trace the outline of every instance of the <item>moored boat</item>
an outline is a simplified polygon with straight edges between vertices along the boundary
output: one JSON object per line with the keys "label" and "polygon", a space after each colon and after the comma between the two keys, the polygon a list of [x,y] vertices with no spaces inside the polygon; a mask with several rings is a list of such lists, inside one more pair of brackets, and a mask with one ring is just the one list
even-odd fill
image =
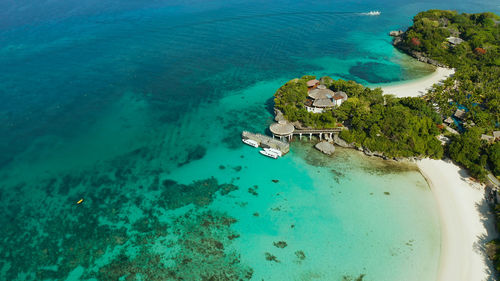
{"label": "moored boat", "polygon": [[282,156],[282,152],[280,150],[273,148],[264,148],[264,150],[278,155],[280,157]]}
{"label": "moored boat", "polygon": [[242,142],[253,147],[257,147],[256,148],[259,146],[258,142],[255,141],[250,139],[244,139],[243,137]]}
{"label": "moored boat", "polygon": [[274,159],[277,159],[279,157],[278,154],[271,152],[267,150],[260,150],[259,152],[263,155],[270,157]]}

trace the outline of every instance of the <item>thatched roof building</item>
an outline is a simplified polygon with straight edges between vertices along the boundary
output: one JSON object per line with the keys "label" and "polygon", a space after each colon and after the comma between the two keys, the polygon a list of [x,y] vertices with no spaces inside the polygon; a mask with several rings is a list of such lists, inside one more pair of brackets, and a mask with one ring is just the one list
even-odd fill
{"label": "thatched roof building", "polygon": [[319,80],[315,79],[313,80],[311,80],[307,81],[307,86],[309,87],[313,87],[317,85],[318,83],[319,85]]}
{"label": "thatched roof building", "polygon": [[335,94],[336,93],[329,89],[321,89],[317,88],[310,91],[309,90],[308,96],[313,99],[331,99]]}
{"label": "thatched roof building", "polygon": [[347,101],[348,97],[346,93],[342,91],[338,91],[340,92],[335,92],[334,96],[333,97],[334,100],[338,100]]}
{"label": "thatched roof building", "polygon": [[273,135],[280,136],[288,136],[292,134],[295,129],[295,128],[292,124],[288,123],[285,121],[280,121],[280,122],[272,124],[269,128]]}
{"label": "thatched roof building", "polygon": [[305,102],[306,108],[308,112],[318,113],[322,113],[326,108],[330,108],[332,107],[339,106],[349,98],[346,93],[341,91],[335,92],[329,89],[324,85],[319,85],[318,87],[313,89],[309,90],[308,95],[309,99]]}
{"label": "thatched roof building", "polygon": [[324,108],[329,107],[333,107],[335,105],[333,101],[329,98],[320,98],[322,99],[318,99],[314,100],[313,105],[315,107]]}

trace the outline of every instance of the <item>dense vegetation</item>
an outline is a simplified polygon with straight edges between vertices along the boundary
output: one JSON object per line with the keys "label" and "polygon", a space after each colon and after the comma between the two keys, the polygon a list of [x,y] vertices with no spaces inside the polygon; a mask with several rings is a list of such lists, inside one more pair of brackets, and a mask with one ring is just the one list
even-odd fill
{"label": "dense vegetation", "polygon": [[[401,42],[397,46],[413,55],[419,54],[455,68],[456,72],[454,77],[448,79],[443,85],[437,86],[427,95],[429,103],[437,107],[443,118],[453,115],[459,106],[465,108],[467,113],[463,122],[460,135],[452,136],[451,143],[448,148],[448,154],[452,159],[468,168],[472,175],[483,180],[488,166],[496,177],[500,177],[500,151],[499,144],[490,144],[480,140],[481,134],[492,135],[493,130],[499,130],[500,90],[500,17],[492,13],[468,14],[460,14],[454,11],[429,10],[414,16],[413,25],[403,34]],[[451,36],[459,38],[465,41],[456,45],[450,44],[446,39]]]}
{"label": "dense vegetation", "polygon": [[287,120],[294,122],[299,120],[304,126],[315,128],[333,128],[338,126],[337,121],[333,114],[333,111],[329,111],[319,114],[308,112],[305,107],[304,103],[308,94],[307,81],[315,79],[315,76],[303,76],[302,78],[289,81],[278,90],[275,95],[275,107],[282,111]]}
{"label": "dense vegetation", "polygon": [[[371,90],[351,81],[335,81],[330,78],[323,78],[322,83],[334,91],[345,91],[349,96],[349,100],[337,108],[318,114],[307,112],[304,105],[307,94],[306,82],[315,77],[307,76],[290,81],[278,90],[275,96],[276,107],[282,111],[289,121],[298,121],[305,126],[317,128],[330,128],[338,126],[343,121],[349,129],[341,133],[341,137],[348,141],[375,151],[383,152],[386,156],[406,156],[425,155],[438,158],[443,155],[443,150],[435,136],[441,132],[436,125],[441,126],[441,120],[451,116],[458,108],[465,109],[467,115],[461,120],[455,119],[460,125],[451,124],[461,133],[456,135],[443,131],[452,141],[445,148],[451,158],[468,169],[474,177],[484,181],[488,168],[495,176],[500,177],[500,144],[496,143],[492,144],[480,139],[482,134],[492,135],[493,131],[499,130],[500,118],[500,17],[492,13],[468,14],[460,14],[454,11],[428,10],[415,16],[414,23],[401,37],[396,46],[412,55],[428,58],[456,69],[455,75],[429,92],[425,99],[411,98],[398,99],[388,96],[384,97],[379,89]],[[465,40],[458,44],[452,44],[446,39],[451,36]]]}
{"label": "dense vegetation", "polygon": [[[491,144],[481,139],[481,134],[491,135],[493,130],[499,130],[500,90],[500,17],[492,13],[470,14],[461,14],[451,11],[430,10],[426,12],[419,13],[414,19],[414,24],[403,35],[401,43],[395,45],[415,56],[421,53],[425,56],[457,69],[454,77],[448,79],[443,85],[437,86],[427,95],[429,103],[436,106],[444,118],[452,115],[458,107],[465,108],[467,112],[462,124],[459,135],[453,135],[447,150],[449,156],[455,161],[466,167],[472,175],[484,181],[488,168],[498,179],[500,175],[500,142]],[[500,239],[489,242],[487,254],[494,262],[496,268],[500,273]],[[497,227],[500,231],[500,203],[495,208]],[[463,42],[455,45],[447,42],[449,36],[461,38]]]}
{"label": "dense vegetation", "polygon": [[437,124],[441,123],[441,118],[422,99],[416,98],[397,99],[392,96],[384,96],[380,88],[372,90],[352,81],[340,80],[336,81],[328,77],[323,77],[322,82],[333,91],[345,91],[350,98],[339,107],[328,110],[320,114],[307,112],[304,105],[307,95],[307,87],[306,82],[314,77],[308,76],[289,81],[275,93],[275,106],[283,112],[286,119],[293,122],[298,121],[309,127],[318,128],[330,128],[338,125],[337,122],[343,122],[350,128],[341,132],[340,137],[350,143],[365,147],[372,151],[381,152],[390,157],[428,156],[441,159],[444,150],[436,136],[440,133]]}

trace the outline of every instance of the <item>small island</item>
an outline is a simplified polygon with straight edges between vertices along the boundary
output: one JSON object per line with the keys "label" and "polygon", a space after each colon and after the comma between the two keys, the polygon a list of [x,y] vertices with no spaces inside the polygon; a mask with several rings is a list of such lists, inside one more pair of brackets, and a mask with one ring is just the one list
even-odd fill
{"label": "small island", "polygon": [[[353,81],[335,80],[329,77],[322,77],[318,80],[313,76],[305,76],[291,80],[275,92],[275,112],[278,123],[271,125],[270,130],[274,135],[276,126],[295,128],[299,132],[315,131],[319,132],[337,129],[334,134],[324,134],[325,138],[340,146],[362,149],[366,154],[395,159],[402,157],[423,157],[442,158],[444,151],[438,136],[442,133],[441,118],[422,98],[399,98],[389,95],[383,95],[381,88],[371,89],[363,86]],[[320,133],[319,140],[323,139]]]}

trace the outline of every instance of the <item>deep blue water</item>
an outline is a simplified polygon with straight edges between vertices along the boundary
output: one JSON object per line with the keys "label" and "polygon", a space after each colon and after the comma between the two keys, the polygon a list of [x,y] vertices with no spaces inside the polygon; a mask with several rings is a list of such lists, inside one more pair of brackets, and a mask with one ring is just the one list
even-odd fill
{"label": "deep blue water", "polygon": [[[213,197],[204,188],[217,191],[232,189],[224,183],[244,184],[244,176],[237,173],[245,168],[238,136],[243,128],[262,132],[270,122],[269,103],[274,90],[287,80],[310,73],[354,80],[366,84],[398,81],[415,78],[429,73],[427,67],[404,63],[405,57],[393,49],[387,32],[394,29],[405,29],[418,11],[432,8],[451,9],[467,12],[500,11],[498,1],[416,1],[404,0],[364,1],[128,1],[9,1],[0,1],[0,204],[5,216],[0,219],[4,241],[0,243],[0,279],[38,280],[67,278],[70,272],[85,279],[116,280],[125,268],[130,271],[145,266],[152,257],[135,253],[136,259],[101,264],[121,256],[111,250],[133,240],[136,245],[145,245],[152,234],[162,238],[166,232],[180,234],[182,241],[192,241],[188,233],[195,227],[190,223],[206,224],[207,216],[220,223],[223,237],[233,237],[225,214],[178,210],[172,206],[202,206]],[[185,220],[177,218],[163,230],[156,204],[179,214],[186,212]],[[172,273],[155,270],[134,275],[139,280],[160,280]],[[183,272],[194,272],[185,257],[178,257],[171,262],[181,262]],[[246,104],[246,108],[219,105],[232,97],[238,97],[232,104]],[[359,13],[380,9],[381,17],[367,17]],[[137,209],[144,209],[146,221],[136,220]],[[239,277],[248,274],[248,267],[233,269]],[[186,192],[180,199],[161,189]],[[214,151],[226,151],[227,163],[222,160]],[[349,276],[363,274],[361,267],[349,272]],[[212,163],[217,172],[207,173],[207,163]],[[141,249],[126,246],[128,256]],[[73,204],[81,197],[85,197],[86,206]],[[228,255],[214,263],[227,265]],[[328,280],[337,280],[341,276],[322,276]],[[204,161],[202,168],[195,168],[197,160]],[[382,280],[369,275],[366,280]],[[32,261],[24,260],[27,255],[33,255]],[[113,221],[113,227],[106,225],[104,221]],[[296,167],[292,160],[285,167]],[[210,173],[220,182],[210,180]],[[164,180],[174,178],[179,184]]]}
{"label": "deep blue water", "polygon": [[[373,34],[383,37],[390,29],[407,27],[416,11],[431,8],[445,8],[472,11],[499,10],[495,1],[438,1],[407,2],[403,1],[365,1],[361,2],[323,1],[312,3],[304,1],[242,2],[167,1],[87,2],[82,6],[80,2],[62,1],[41,2],[25,1],[7,1],[1,3],[0,28],[0,95],[2,99],[0,115],[4,121],[0,125],[0,163],[6,163],[38,136],[46,134],[68,135],[76,129],[93,121],[94,114],[127,90],[142,95],[150,95],[151,102],[166,111],[177,103],[194,104],[222,96],[224,91],[245,87],[257,81],[279,77],[294,77],[314,70],[314,66],[296,62],[296,58],[310,58],[328,56],[354,60],[368,58],[388,60],[370,48],[372,38],[363,39],[363,34]],[[370,77],[372,68],[379,66],[374,63],[355,67],[351,73],[339,73],[345,78],[361,81],[365,78],[372,83],[378,76]],[[362,18],[353,14],[375,9],[383,11],[384,16],[375,22],[368,17]],[[383,77],[381,83],[402,77]],[[345,40],[352,34],[360,34],[357,39]]]}

